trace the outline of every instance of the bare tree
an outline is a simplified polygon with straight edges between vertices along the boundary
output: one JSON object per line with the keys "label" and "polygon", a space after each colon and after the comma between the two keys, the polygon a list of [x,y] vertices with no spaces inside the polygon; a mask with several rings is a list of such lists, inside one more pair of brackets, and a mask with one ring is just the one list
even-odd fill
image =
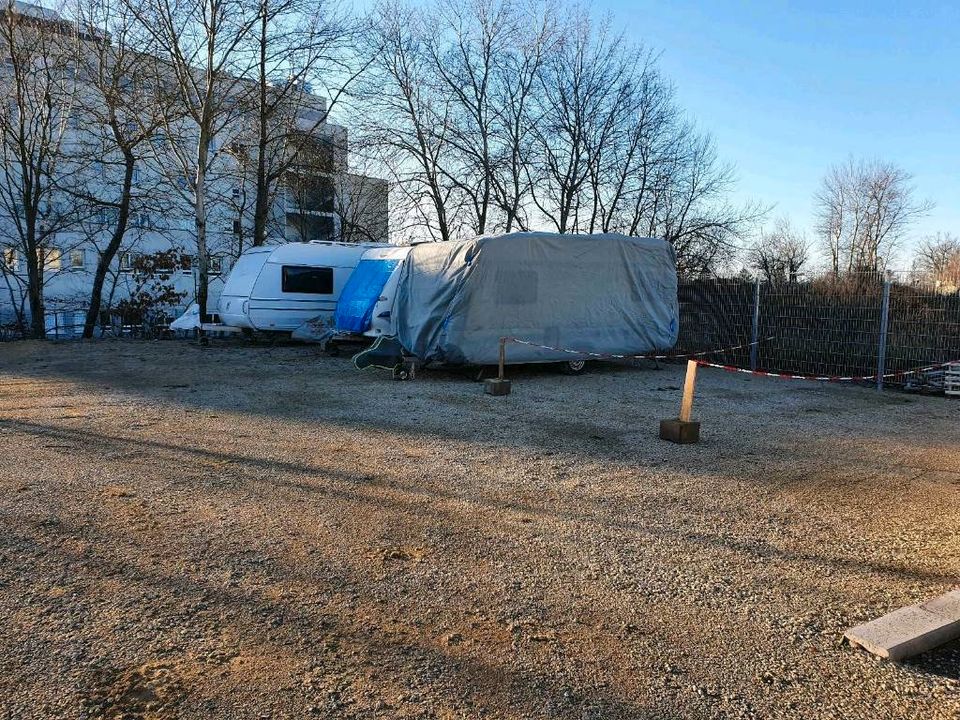
{"label": "bare tree", "polygon": [[[99,252],[83,332],[83,337],[92,337],[100,315],[107,276],[128,234],[131,217],[136,214],[152,213],[158,216],[166,205],[159,177],[146,178],[144,163],[150,155],[150,140],[176,110],[166,98],[153,92],[143,79],[154,76],[154,60],[135,49],[142,41],[140,28],[128,6],[121,0],[79,0],[74,9],[77,30],[74,48],[83,107],[80,117],[83,127],[82,136],[75,144],[75,154],[85,155],[85,163],[101,168],[89,182],[74,183],[70,191],[71,199],[80,206],[89,208],[81,227]],[[105,243],[100,241],[104,234],[108,236]]]}
{"label": "bare tree", "polygon": [[456,182],[452,182],[456,149],[452,142],[455,102],[449,94],[439,91],[433,74],[434,64],[425,42],[432,30],[423,10],[398,5],[379,7],[370,29],[368,55],[375,58],[364,81],[360,96],[370,119],[363,131],[377,151],[379,161],[390,170],[394,184],[426,233],[435,239],[445,241],[453,239],[457,234],[463,203]]}
{"label": "bare tree", "polygon": [[566,12],[544,0],[471,0],[466,3],[436,0],[412,9],[382,8],[375,24],[376,43],[387,50],[378,59],[363,96],[364,109],[372,113],[370,136],[392,174],[399,207],[408,205],[425,233],[439,240],[496,230],[533,229],[545,226],[559,232],[619,232],[664,237],[675,246],[681,273],[707,273],[737,252],[740,240],[765,211],[755,205],[735,206],[726,199],[736,180],[732,167],[719,163],[713,141],[683,117],[671,86],[658,72],[656,55],[629,43],[606,22],[597,23],[581,8]]}
{"label": "bare tree", "polygon": [[927,236],[920,242],[915,254],[913,265],[915,271],[921,274],[924,280],[938,288],[950,292],[956,292],[960,287],[960,238],[949,233],[938,233],[933,236]]}
{"label": "bare tree", "polygon": [[497,106],[497,70],[513,39],[510,5],[501,1],[471,0],[465,3],[454,0],[441,0],[430,15],[432,32],[425,36],[424,49],[429,62],[429,82],[436,82],[438,92],[452,101],[447,137],[456,160],[440,168],[449,182],[463,198],[469,219],[467,223],[472,234],[481,235],[486,232],[491,219],[495,189],[495,142]]}
{"label": "bare tree", "polygon": [[[258,0],[256,21],[250,37],[249,50],[253,55],[248,76],[252,81],[251,95],[246,102],[251,103],[255,148],[251,153],[254,176],[253,245],[261,245],[266,242],[271,213],[285,178],[300,164],[299,157],[305,153],[318,154],[317,143],[327,143],[330,159],[325,171],[327,175],[346,163],[335,137],[319,138],[331,112],[371,59],[361,62],[357,56],[359,29],[356,22],[331,1],[313,2],[306,0]],[[323,99],[315,93],[322,88],[325,94]]]}
{"label": "bare tree", "polygon": [[[605,142],[614,131],[618,117],[626,113],[630,89],[630,57],[617,49],[625,42],[623,37],[613,33],[608,23],[596,26],[585,12],[577,11],[564,27],[564,39],[550,56],[540,73],[538,99],[540,118],[533,130],[536,162],[531,164],[531,172],[535,173],[533,200],[541,215],[560,233],[575,232],[583,227],[587,230],[596,216],[596,193],[589,193],[590,182],[599,183]],[[587,221],[582,224],[581,211]]]}
{"label": "bare tree", "polygon": [[[166,156],[158,165],[162,168],[176,167],[170,178],[193,208],[197,253],[197,280],[196,299],[202,318],[207,312],[209,272],[208,223],[210,215],[210,176],[220,152],[229,142],[227,129],[240,117],[244,89],[241,78],[249,75],[250,55],[243,51],[260,16],[259,6],[253,7],[243,0],[125,0],[149,37],[144,50],[156,57],[154,83],[163,104],[172,96],[180,112],[165,118]],[[213,146],[219,135],[220,145]]]}
{"label": "bare tree", "polygon": [[509,16],[510,31],[507,42],[494,64],[493,109],[494,136],[492,188],[494,201],[501,216],[499,224],[505,232],[530,229],[530,219],[526,207],[532,197],[533,185],[528,167],[533,154],[534,131],[540,120],[535,101],[544,64],[556,50],[560,32],[552,4],[536,2],[510,6],[514,10]]}
{"label": "bare tree", "polygon": [[17,273],[19,260],[25,265],[25,287],[30,317],[30,333],[37,338],[45,337],[45,281],[61,267],[62,250],[53,243],[58,233],[68,229],[74,221],[72,209],[64,201],[59,187],[64,163],[64,141],[75,102],[74,68],[69,53],[64,51],[64,38],[72,35],[72,26],[54,11],[24,8],[8,0],[0,10],[0,48],[5,58],[0,78],[3,106],[0,110],[0,153],[3,157],[0,172],[0,214],[12,244],[4,274]]}
{"label": "bare tree", "polygon": [[653,188],[653,199],[647,235],[666,238],[674,247],[677,257],[678,272],[685,275],[700,275],[712,273],[717,267],[730,260],[738,250],[740,241],[769,210],[752,201],[735,206],[728,198],[737,180],[732,166],[719,162],[712,138],[698,133],[692,128],[687,128],[678,136]]}
{"label": "bare tree", "polygon": [[809,244],[803,234],[793,228],[787,218],[781,216],[774,224],[772,229],[762,231],[759,240],[748,250],[747,257],[749,267],[758,272],[769,282],[796,282],[809,260]]}
{"label": "bare tree", "polygon": [[833,167],[824,178],[815,199],[818,222],[817,228],[829,257],[834,275],[855,272],[879,272],[886,267],[912,224],[932,208],[932,202],[916,199],[910,174],[892,163],[877,160],[867,161],[850,158],[844,163]]}

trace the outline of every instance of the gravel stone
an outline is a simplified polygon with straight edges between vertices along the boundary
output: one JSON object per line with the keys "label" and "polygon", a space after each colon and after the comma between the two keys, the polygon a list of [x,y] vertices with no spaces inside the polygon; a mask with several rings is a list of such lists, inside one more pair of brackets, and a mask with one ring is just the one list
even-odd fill
{"label": "gravel stone", "polygon": [[680,447],[658,440],[658,421],[677,413],[683,368],[600,364],[589,374],[570,378],[547,368],[510,368],[512,395],[493,398],[458,373],[428,370],[406,383],[305,347],[181,342],[98,341],[0,344],[0,716],[14,718],[345,718],[919,718],[960,718],[960,644],[946,646],[903,664],[885,663],[840,641],[848,627],[953,589],[960,574],[960,431],[957,401],[851,387],[782,381],[702,370],[693,415],[703,424],[700,444]]}

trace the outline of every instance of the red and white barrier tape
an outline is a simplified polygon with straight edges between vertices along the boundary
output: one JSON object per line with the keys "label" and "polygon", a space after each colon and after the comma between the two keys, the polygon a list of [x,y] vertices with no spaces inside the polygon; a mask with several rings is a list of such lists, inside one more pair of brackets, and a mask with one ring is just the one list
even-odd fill
{"label": "red and white barrier tape", "polygon": [[[910,370],[887,373],[880,376],[876,374],[865,376],[820,376],[755,370],[697,360],[698,366],[715,368],[727,371],[764,377],[822,382],[861,382],[874,381],[881,377],[885,379],[920,374],[951,365],[960,361],[955,360]],[[760,340],[744,344],[694,353],[669,355],[647,354],[632,355],[600,353],[562,348],[539,344],[513,337],[504,337],[504,341],[556,352],[601,359],[638,359],[659,360],[690,359],[747,348],[775,338],[771,336]]]}
{"label": "red and white barrier tape", "polygon": [[504,341],[556,352],[601,359],[637,359],[660,360],[687,359],[722,353],[747,348],[765,341],[772,340],[773,336],[745,344],[694,353],[667,355],[669,354],[642,354],[634,355],[601,353],[549,346],[535,343],[513,337],[504,337]]}
{"label": "red and white barrier tape", "polygon": [[821,376],[774,372],[750,369],[701,361],[696,361],[698,366],[716,368],[729,372],[733,372],[763,377],[821,382],[860,382],[875,381],[880,377],[884,379],[919,374],[947,366],[958,361],[950,361],[912,370],[887,373],[880,376],[875,374],[867,376]]}

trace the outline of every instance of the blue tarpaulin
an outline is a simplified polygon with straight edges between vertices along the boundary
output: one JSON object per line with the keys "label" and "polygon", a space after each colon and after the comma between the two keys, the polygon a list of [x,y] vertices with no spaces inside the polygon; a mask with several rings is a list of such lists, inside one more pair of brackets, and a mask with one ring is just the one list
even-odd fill
{"label": "blue tarpaulin", "polygon": [[362,259],[354,270],[341,292],[334,315],[335,329],[339,332],[361,333],[370,328],[373,310],[390,276],[400,261],[396,259]]}

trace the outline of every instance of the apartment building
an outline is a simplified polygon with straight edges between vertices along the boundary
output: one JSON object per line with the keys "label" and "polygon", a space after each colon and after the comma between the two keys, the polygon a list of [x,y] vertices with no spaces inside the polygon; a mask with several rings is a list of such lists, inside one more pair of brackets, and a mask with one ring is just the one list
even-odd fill
{"label": "apartment building", "polygon": [[[48,333],[60,335],[78,332],[92,292],[95,269],[116,225],[116,210],[107,203],[87,202],[87,198],[109,198],[122,185],[124,165],[103,124],[81,64],[63,68],[63,82],[54,89],[61,95],[62,108],[49,137],[56,145],[57,173],[82,191],[51,192],[38,212],[42,235],[43,287]],[[266,241],[272,243],[299,241],[389,241],[387,181],[350,172],[348,129],[326,121],[327,101],[302,86],[296,103],[297,161],[287,168],[270,207]],[[180,305],[189,305],[195,292],[197,247],[194,203],[189,163],[192,130],[188,121],[160,124],[140,146],[131,181],[132,204],[128,228],[106,278],[102,295],[105,311],[132,294],[149,290],[155,279],[144,275],[137,259],[163,252],[156,274],[183,295]],[[212,155],[206,184],[207,224],[211,309],[234,260],[252,244],[256,185],[251,168],[250,129],[245,111],[240,107],[220,125],[209,147]],[[26,311],[26,264],[18,233],[23,232],[15,201],[0,204],[0,323],[10,323]],[[29,17],[46,33],[64,33],[71,27],[69,21],[39,6],[16,3],[15,11]],[[1,47],[0,88],[6,93],[9,117],[22,112],[11,89],[14,60]],[[20,188],[0,188],[0,197],[16,197]],[[146,117],[152,108],[141,108]]]}

